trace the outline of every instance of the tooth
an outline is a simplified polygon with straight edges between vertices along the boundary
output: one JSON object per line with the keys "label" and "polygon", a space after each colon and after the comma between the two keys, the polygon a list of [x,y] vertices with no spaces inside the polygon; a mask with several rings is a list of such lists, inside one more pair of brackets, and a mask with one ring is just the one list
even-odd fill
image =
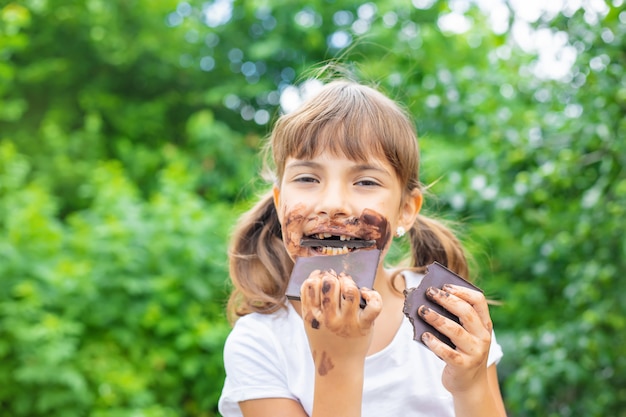
{"label": "tooth", "polygon": [[332,234],[328,233],[325,233],[323,234],[324,238],[328,238],[332,237]]}
{"label": "tooth", "polygon": [[318,235],[318,239],[323,240],[325,237],[326,236],[322,233],[321,233],[319,234]]}

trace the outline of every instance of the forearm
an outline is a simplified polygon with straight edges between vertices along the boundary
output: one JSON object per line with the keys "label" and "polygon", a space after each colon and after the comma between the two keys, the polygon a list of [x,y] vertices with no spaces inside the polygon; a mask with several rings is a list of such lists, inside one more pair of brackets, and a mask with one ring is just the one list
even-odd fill
{"label": "forearm", "polygon": [[486,379],[485,381],[475,385],[469,390],[453,394],[455,413],[455,417],[505,417],[505,413],[502,409],[501,400],[495,397]]}
{"label": "forearm", "polygon": [[[332,271],[319,271],[313,271],[301,287],[301,313],[309,341],[315,369],[314,395],[312,417],[360,417],[363,392],[365,358],[373,336],[373,324],[382,309],[382,300],[379,294],[372,290],[359,290],[353,280],[343,273],[338,275]],[[359,301],[362,296],[368,304],[364,308],[360,308]]]}
{"label": "forearm", "polygon": [[360,417],[363,391],[364,371],[364,362],[358,360],[340,363],[334,363],[331,358],[316,359],[316,370],[314,400],[312,417],[328,417],[332,416],[353,417]]}

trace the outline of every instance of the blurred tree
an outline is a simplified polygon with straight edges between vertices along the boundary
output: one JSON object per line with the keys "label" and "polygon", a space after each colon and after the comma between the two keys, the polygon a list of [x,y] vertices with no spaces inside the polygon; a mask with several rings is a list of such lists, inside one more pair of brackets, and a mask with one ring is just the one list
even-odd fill
{"label": "blurred tree", "polygon": [[499,367],[507,406],[515,416],[626,416],[626,364],[620,349],[625,342],[626,311],[618,296],[626,291],[620,277],[626,271],[623,218],[626,205],[625,145],[626,79],[624,72],[626,17],[622,0],[539,6],[537,15],[522,13],[511,4],[431,0],[360,2],[344,0],[281,1],[90,1],[81,2],[24,0],[0,5],[0,278],[0,384],[10,388],[0,393],[0,410],[15,416],[60,415],[213,415],[223,376],[220,352],[228,328],[222,314],[226,276],[226,240],[235,215],[263,183],[255,179],[261,163],[255,155],[277,114],[293,107],[312,85],[306,81],[322,63],[337,59],[359,78],[374,82],[410,108],[422,139],[423,181],[433,187],[425,209],[465,223],[464,234],[478,262],[478,279],[489,295],[504,302],[492,312],[506,355]]}

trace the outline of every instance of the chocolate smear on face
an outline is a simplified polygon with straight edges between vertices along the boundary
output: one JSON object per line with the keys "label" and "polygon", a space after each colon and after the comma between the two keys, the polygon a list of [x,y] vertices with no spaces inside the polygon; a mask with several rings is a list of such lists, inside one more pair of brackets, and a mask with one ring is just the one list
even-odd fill
{"label": "chocolate smear on face", "polygon": [[[317,224],[313,227],[309,237],[303,236],[299,243],[301,247],[321,247],[359,249],[375,248],[379,250],[383,249],[391,237],[390,231],[387,220],[380,214],[370,209],[365,209],[362,213],[360,217],[356,218],[323,220],[318,218],[314,220]],[[319,234],[329,234],[335,238],[322,239],[314,237]],[[350,236],[351,240],[338,240],[339,235]]]}
{"label": "chocolate smear on face", "polygon": [[304,215],[306,208],[304,205],[298,205],[290,212],[284,214],[285,220],[283,227],[282,225],[283,234],[282,232],[284,244],[289,254],[293,257],[294,255],[301,256],[301,248],[299,244],[301,237],[301,230],[307,221],[307,217]]}
{"label": "chocolate smear on face", "polygon": [[365,209],[360,217],[360,220],[363,224],[367,233],[362,236],[363,239],[368,240],[375,240],[377,249],[382,250],[392,236],[386,219],[380,214],[370,209]]}

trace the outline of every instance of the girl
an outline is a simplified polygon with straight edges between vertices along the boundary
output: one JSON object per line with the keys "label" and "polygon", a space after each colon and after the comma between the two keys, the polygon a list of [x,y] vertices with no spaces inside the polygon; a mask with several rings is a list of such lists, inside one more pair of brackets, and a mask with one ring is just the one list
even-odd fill
{"label": "girl", "polygon": [[[442,225],[419,214],[422,203],[422,187],[418,178],[419,155],[414,126],[405,112],[394,102],[373,88],[341,80],[331,82],[294,112],[280,117],[268,142],[276,174],[274,189],[243,216],[234,233],[230,255],[230,271],[234,287],[228,308],[235,325],[226,342],[224,353],[226,378],[218,409],[225,417],[386,416],[505,416],[495,365],[503,354],[493,335],[487,302],[481,292],[449,285],[440,290],[429,288],[428,296],[460,318],[460,325],[427,308],[420,308],[421,317],[451,339],[457,349],[453,349],[428,332],[421,337],[424,345],[413,340],[413,328],[403,313],[404,289],[417,286],[427,265],[435,260],[463,276],[469,276],[466,258],[458,240]],[[286,300],[285,292],[294,262],[299,256],[325,256],[326,251],[299,244],[303,238],[332,239],[359,239],[358,218],[365,209],[380,214],[398,237],[408,230],[411,239],[413,268],[389,270],[380,261],[372,289],[360,288],[342,271],[313,271],[301,286],[301,301]],[[390,232],[382,247],[381,258],[387,253],[393,237]],[[361,297],[367,302],[363,309],[358,305]]]}

